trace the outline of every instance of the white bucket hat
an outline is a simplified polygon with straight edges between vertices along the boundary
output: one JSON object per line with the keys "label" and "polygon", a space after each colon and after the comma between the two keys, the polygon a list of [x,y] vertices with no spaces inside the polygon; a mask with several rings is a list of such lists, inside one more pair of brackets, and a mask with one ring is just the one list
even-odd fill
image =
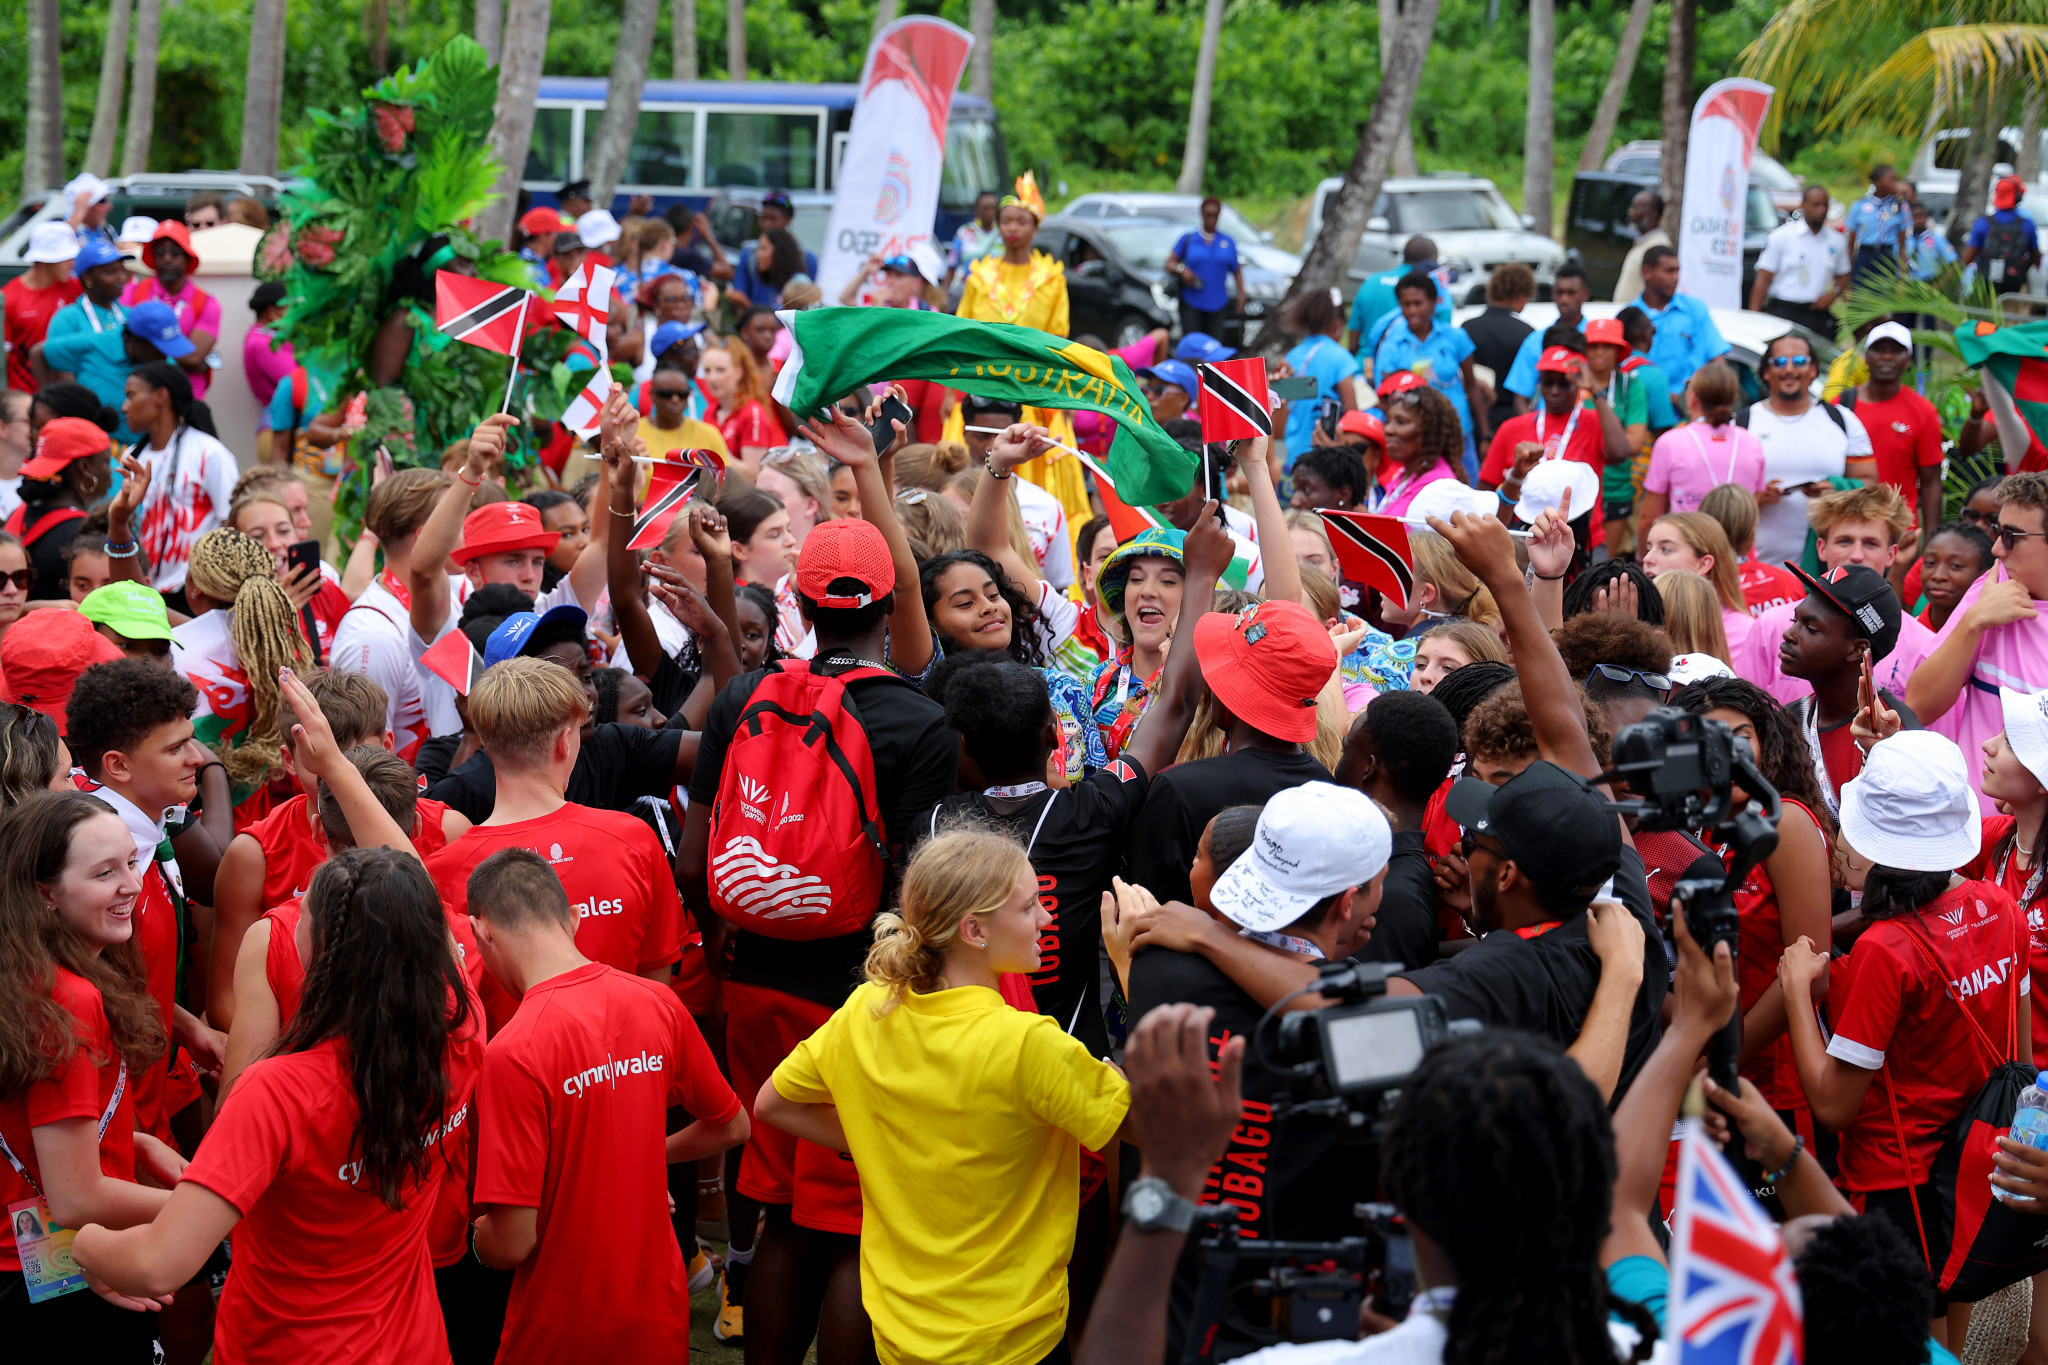
{"label": "white bucket hat", "polygon": [[1416,493],[1403,520],[1413,525],[1426,527],[1426,519],[1433,516],[1448,521],[1454,512],[1463,511],[1482,516],[1493,516],[1498,505],[1498,497],[1490,491],[1471,488],[1457,478],[1443,478],[1426,485]]}
{"label": "white bucket hat", "polygon": [[1211,899],[1217,910],[1244,929],[1270,932],[1297,921],[1324,898],[1366,883],[1386,867],[1391,854],[1391,830],[1375,802],[1356,789],[1325,782],[1311,782],[1277,793],[1263,806],[1250,847],[1234,861],[1212,888]]}
{"label": "white bucket hat", "polygon": [[593,209],[586,212],[576,220],[576,232],[583,245],[589,249],[596,250],[620,239],[621,231],[618,222],[607,209]]}
{"label": "white bucket hat", "polygon": [[79,246],[77,236],[68,223],[61,221],[47,221],[37,224],[32,230],[25,260],[31,264],[55,264],[74,260],[78,254]]}
{"label": "white bucket hat", "polygon": [[1533,524],[1542,513],[1560,508],[1565,490],[1571,493],[1571,513],[1574,520],[1599,505],[1600,476],[1592,467],[1579,461],[1559,458],[1540,461],[1524,480],[1522,497],[1513,508],[1514,515],[1524,523]]}
{"label": "white bucket hat", "polygon": [[1843,786],[1839,818],[1843,835],[1858,854],[1878,865],[1906,871],[1948,872],[1967,864],[1980,850],[1981,816],[1964,757],[1954,742],[1930,731],[1903,731],[1871,747],[1860,775]]}
{"label": "white bucket hat", "polygon": [[1702,652],[1675,654],[1665,673],[1676,687],[1712,678],[1735,677],[1735,672],[1726,662],[1710,654]]}
{"label": "white bucket hat", "polygon": [[2006,739],[2009,747],[2020,763],[2042,783],[2048,786],[2048,692],[2028,694],[2002,687],[1999,691]]}

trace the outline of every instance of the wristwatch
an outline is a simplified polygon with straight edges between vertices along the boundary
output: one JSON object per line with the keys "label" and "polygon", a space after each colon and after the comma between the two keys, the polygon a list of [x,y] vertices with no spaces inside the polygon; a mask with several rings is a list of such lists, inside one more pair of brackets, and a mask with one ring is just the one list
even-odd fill
{"label": "wristwatch", "polygon": [[1184,1233],[1193,1225],[1199,1210],[1199,1205],[1180,1196],[1168,1182],[1157,1177],[1147,1176],[1134,1181],[1127,1194],[1123,1209],[1135,1230],[1143,1232],[1169,1231]]}

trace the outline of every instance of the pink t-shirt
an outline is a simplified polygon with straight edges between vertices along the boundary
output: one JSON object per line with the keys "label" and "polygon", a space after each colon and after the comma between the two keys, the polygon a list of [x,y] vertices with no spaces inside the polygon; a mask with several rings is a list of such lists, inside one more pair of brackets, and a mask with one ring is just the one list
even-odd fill
{"label": "pink t-shirt", "polygon": [[1416,495],[1426,486],[1445,479],[1455,479],[1459,477],[1446,460],[1440,459],[1432,468],[1412,478],[1404,476],[1384,489],[1384,502],[1370,510],[1389,516],[1405,516]]}
{"label": "pink t-shirt", "polygon": [[278,384],[290,375],[296,364],[293,348],[290,343],[274,343],[270,328],[254,327],[246,335],[243,346],[243,360],[247,382],[257,401],[259,430],[268,429],[269,408]]}
{"label": "pink t-shirt", "polygon": [[[155,299],[170,305],[178,318],[182,331],[189,337],[197,330],[204,330],[218,342],[221,324],[221,306],[218,298],[200,289],[195,280],[188,278],[176,293],[166,293],[155,277],[144,277],[129,284],[122,294],[122,305],[130,307]],[[195,398],[204,398],[211,376],[211,369],[185,370]]]}
{"label": "pink t-shirt", "polygon": [[[1993,803],[1981,795],[1983,744],[2005,728],[1998,688],[2007,687],[2026,693],[2048,690],[2048,601],[2037,601],[2033,604],[2040,615],[1984,631],[1966,680],[1953,705],[1937,719],[1922,718],[1926,728],[1953,739],[1963,751],[1985,816],[1997,814]],[[1955,631],[1988,584],[2006,577],[2001,563],[1968,589],[1941,631],[1932,635],[1936,647]]]}
{"label": "pink t-shirt", "polygon": [[[1739,676],[1756,683],[1784,705],[1812,694],[1808,682],[1784,674],[1780,666],[1779,647],[1799,603],[1794,602],[1771,608],[1755,616],[1744,644],[1736,646],[1731,635],[1731,665]],[[1913,616],[1904,616],[1901,623],[1901,634],[1892,651],[1872,668],[1877,686],[1903,699],[1910,674],[1932,653],[1937,638],[1934,632]]]}
{"label": "pink t-shirt", "polygon": [[1718,485],[1732,483],[1758,493],[1766,486],[1764,449],[1754,433],[1730,423],[1716,428],[1699,419],[1667,431],[1655,441],[1644,483],[1646,491],[1668,494],[1670,511],[1694,512],[1707,492]]}

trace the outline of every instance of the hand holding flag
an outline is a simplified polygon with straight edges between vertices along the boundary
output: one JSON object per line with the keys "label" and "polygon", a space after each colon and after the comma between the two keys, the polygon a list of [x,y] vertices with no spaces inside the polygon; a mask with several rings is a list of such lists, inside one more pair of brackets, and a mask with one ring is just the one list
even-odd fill
{"label": "hand holding flag", "polygon": [[436,323],[439,330],[456,339],[516,358],[519,351],[525,308],[533,296],[526,290],[441,269],[436,272]]}
{"label": "hand holding flag", "polygon": [[442,638],[420,655],[419,663],[430,672],[448,682],[458,694],[466,697],[483,669],[483,664],[468,637],[459,629],[449,629]]}
{"label": "hand holding flag", "polygon": [[1796,1365],[1803,1357],[1803,1308],[1791,1261],[1777,1227],[1705,1134],[1698,1118],[1685,1121],[1681,1148],[1670,1263],[1669,1334],[1679,1363],[1725,1362],[1729,1365]]}

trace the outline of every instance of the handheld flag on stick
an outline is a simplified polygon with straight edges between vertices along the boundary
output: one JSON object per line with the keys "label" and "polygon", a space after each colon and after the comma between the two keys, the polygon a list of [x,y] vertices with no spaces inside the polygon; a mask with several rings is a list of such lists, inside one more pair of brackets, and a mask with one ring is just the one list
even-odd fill
{"label": "handheld flag on stick", "polygon": [[1400,518],[1327,508],[1319,509],[1343,574],[1352,581],[1378,589],[1397,609],[1405,609],[1414,587],[1414,564],[1407,526]]}
{"label": "handheld flag on stick", "polygon": [[1698,1119],[1688,1119],[1681,1145],[1671,1257],[1668,1333],[1680,1365],[1726,1362],[1730,1365],[1796,1365],[1803,1357],[1803,1307],[1793,1268],[1778,1229],[1703,1132]]}
{"label": "handheld flag on stick", "polygon": [[597,353],[589,382],[571,401],[561,418],[563,425],[587,440],[600,429],[602,412],[612,380],[609,370],[607,328],[612,287],[616,272],[605,266],[593,267],[587,260],[560,286],[552,305],[555,318],[572,330]]}
{"label": "handheld flag on stick", "polygon": [[660,482],[663,467],[693,468],[721,474],[727,469],[727,458],[717,451],[706,448],[673,449],[660,456],[631,456],[633,462],[656,466],[654,478]]}
{"label": "handheld flag on stick", "polygon": [[460,629],[451,629],[438,641],[421,654],[419,662],[431,672],[449,683],[459,695],[467,696],[484,666],[467,636]]}
{"label": "handheld flag on stick", "polygon": [[1264,359],[1256,356],[1242,359],[1196,365],[1200,385],[1202,438],[1205,443],[1232,441],[1272,435],[1271,405]]}
{"label": "handheld flag on stick", "polygon": [[700,470],[692,469],[673,482],[662,483],[662,470],[656,471],[648,502],[641,510],[632,527],[628,548],[637,550],[658,548],[665,539],[674,520],[684,509],[701,476]]}
{"label": "handheld flag on stick", "polygon": [[531,292],[443,270],[436,272],[436,327],[455,339],[508,355],[512,361],[501,411],[508,411]]}

